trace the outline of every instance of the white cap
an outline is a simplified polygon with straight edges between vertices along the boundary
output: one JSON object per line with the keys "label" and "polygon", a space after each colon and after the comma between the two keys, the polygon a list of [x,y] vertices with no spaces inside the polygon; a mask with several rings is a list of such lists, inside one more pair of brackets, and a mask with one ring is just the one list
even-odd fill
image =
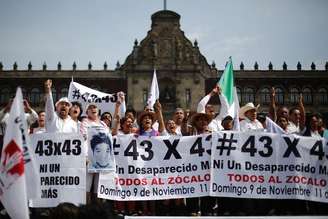
{"label": "white cap", "polygon": [[55,106],[57,107],[60,102],[64,102],[69,104],[69,107],[73,106],[72,105],[70,101],[69,101],[67,97],[63,97],[61,98],[56,102]]}

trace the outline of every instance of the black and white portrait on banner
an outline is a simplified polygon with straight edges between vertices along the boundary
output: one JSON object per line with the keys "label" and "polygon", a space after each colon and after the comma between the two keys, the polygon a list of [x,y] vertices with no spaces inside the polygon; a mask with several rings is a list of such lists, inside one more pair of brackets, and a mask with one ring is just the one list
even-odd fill
{"label": "black and white portrait on banner", "polygon": [[89,143],[88,152],[88,161],[89,159],[88,168],[88,172],[111,172],[115,170],[115,162],[113,150],[113,144],[112,137],[108,130],[104,127],[100,126],[92,126],[88,128],[88,145]]}

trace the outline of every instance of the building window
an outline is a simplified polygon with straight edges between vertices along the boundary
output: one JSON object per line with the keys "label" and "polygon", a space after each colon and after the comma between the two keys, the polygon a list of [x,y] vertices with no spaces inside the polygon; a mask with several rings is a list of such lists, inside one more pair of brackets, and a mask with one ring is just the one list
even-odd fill
{"label": "building window", "polygon": [[28,99],[28,93],[26,89],[24,88],[20,89],[22,90],[23,99]]}
{"label": "building window", "polygon": [[328,104],[328,93],[326,88],[320,88],[318,91],[318,100],[319,104]]}
{"label": "building window", "polygon": [[238,87],[236,87],[237,94],[239,103],[243,102],[242,101],[242,96],[241,89]]}
{"label": "building window", "polygon": [[250,87],[246,88],[245,87],[245,92],[243,96],[244,99],[243,102],[246,103],[250,102],[254,103],[255,101],[255,93],[253,88],[248,88]]}
{"label": "building window", "polygon": [[1,90],[0,99],[0,103],[3,104],[7,104],[9,102],[10,96],[10,89],[8,88],[4,88]]}
{"label": "building window", "polygon": [[276,89],[275,87],[275,102],[281,105],[285,104],[284,103],[284,93],[282,88],[277,87]]}
{"label": "building window", "polygon": [[302,90],[304,104],[312,104],[312,92],[310,88],[304,88],[303,91]]}
{"label": "building window", "polygon": [[148,90],[147,89],[143,89],[143,96],[142,94],[144,106],[148,105],[147,104],[148,98]]}
{"label": "building window", "polygon": [[291,88],[290,91],[290,103],[293,104],[297,104],[299,100],[299,90],[296,88]]}
{"label": "building window", "polygon": [[57,96],[57,92],[55,88],[52,88],[52,92],[53,100],[56,102],[58,100]]}
{"label": "building window", "polygon": [[185,90],[185,99],[186,105],[189,109],[191,102],[191,91],[189,88]]}
{"label": "building window", "polygon": [[39,89],[38,88],[34,88],[31,90],[31,94],[30,99],[32,103],[37,105],[38,104],[40,103],[41,95],[41,93]]}
{"label": "building window", "polygon": [[262,88],[260,91],[260,103],[263,104],[269,104],[270,102],[270,90],[267,88]]}
{"label": "building window", "polygon": [[60,91],[59,96],[58,94],[58,99],[63,97],[67,97],[68,95],[68,89],[66,88],[62,88]]}
{"label": "building window", "polygon": [[90,86],[92,87],[91,88],[93,89],[101,92],[101,90],[99,86],[94,84]]}

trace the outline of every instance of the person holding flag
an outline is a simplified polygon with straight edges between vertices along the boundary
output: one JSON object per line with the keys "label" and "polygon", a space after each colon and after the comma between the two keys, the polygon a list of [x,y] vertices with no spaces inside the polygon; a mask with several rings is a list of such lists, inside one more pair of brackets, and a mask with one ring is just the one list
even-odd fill
{"label": "person holding flag", "polygon": [[[211,92],[200,101],[197,108],[197,113],[205,113],[211,116],[212,120],[209,125],[210,130],[214,132],[218,131],[223,130],[221,123],[223,119],[227,116],[231,116],[234,120],[234,130],[239,130],[239,118],[238,114],[239,108],[239,103],[236,90],[234,83],[233,66],[231,56],[222,75],[216,85]],[[220,112],[215,118],[214,110],[212,105],[207,104],[210,98],[215,95],[219,95],[221,106]]]}
{"label": "person holding flag", "polygon": [[156,73],[156,69],[154,69],[153,76],[153,77],[150,90],[149,95],[147,102],[147,106],[151,109],[155,109],[153,107],[157,99],[158,101],[159,97],[159,89]]}

